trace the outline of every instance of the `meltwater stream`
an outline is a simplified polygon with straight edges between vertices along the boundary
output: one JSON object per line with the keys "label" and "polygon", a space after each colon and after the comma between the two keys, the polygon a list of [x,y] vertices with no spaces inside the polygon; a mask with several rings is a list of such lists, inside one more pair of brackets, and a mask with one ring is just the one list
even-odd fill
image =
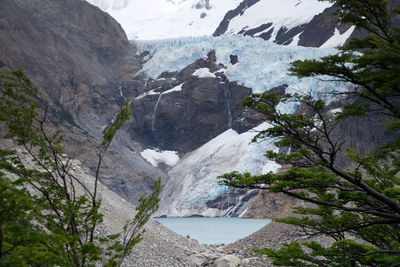
{"label": "meltwater stream", "polygon": [[169,218],[154,218],[166,227],[179,234],[186,237],[188,236],[199,241],[199,243],[208,244],[214,244],[221,243],[228,244],[234,242],[251,234],[268,224],[272,220],[266,219],[249,219],[226,217],[191,217],[187,218],[177,217],[173,217]]}

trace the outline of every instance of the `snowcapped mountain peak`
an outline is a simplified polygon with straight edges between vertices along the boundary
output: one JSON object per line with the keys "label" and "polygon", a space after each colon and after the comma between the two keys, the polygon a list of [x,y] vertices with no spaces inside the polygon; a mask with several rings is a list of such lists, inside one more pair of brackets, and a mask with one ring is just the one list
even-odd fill
{"label": "snowcapped mountain peak", "polygon": [[[214,36],[219,36],[223,34],[232,35],[240,34],[247,36],[257,37],[280,44],[318,47],[322,45],[335,35],[335,39],[324,46],[333,46],[342,44],[346,37],[350,36],[354,28],[346,32],[349,27],[336,24],[336,18],[331,14],[334,10],[332,2],[312,0],[184,0],[86,0],[112,15],[124,29],[129,39],[134,40],[153,40],[185,37]],[[340,37],[340,42],[335,40]]]}
{"label": "snowcapped mountain peak", "polygon": [[86,0],[90,3],[97,6],[112,16],[119,22],[126,32],[129,39],[134,39],[149,40],[180,37],[183,36],[193,36],[212,35],[218,25],[223,18],[227,11],[235,8],[242,0],[145,0]]}

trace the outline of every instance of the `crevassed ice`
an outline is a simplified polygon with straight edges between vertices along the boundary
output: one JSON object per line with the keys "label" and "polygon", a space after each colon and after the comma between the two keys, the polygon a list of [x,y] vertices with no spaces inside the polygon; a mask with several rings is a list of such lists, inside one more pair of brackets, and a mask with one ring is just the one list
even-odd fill
{"label": "crevassed ice", "polygon": [[[192,37],[151,41],[139,41],[135,42],[138,48],[138,52],[148,51],[152,54],[152,58],[145,63],[141,71],[154,79],[158,77],[163,71],[178,71],[196,60],[200,58],[204,58],[207,53],[212,50],[216,50],[217,62],[226,65],[225,75],[232,81],[236,81],[252,89],[254,93],[260,93],[280,85],[285,84],[289,85],[287,92],[292,94],[293,92],[310,94],[316,97],[322,98],[329,102],[331,99],[331,92],[345,89],[345,84],[338,82],[330,82],[322,81],[323,77],[318,77],[321,79],[309,78],[305,78],[299,79],[296,77],[288,75],[290,63],[296,60],[316,59],[339,52],[337,49],[329,48],[314,48],[291,46],[283,46],[257,38],[237,35],[233,36],[210,37],[206,36],[200,37]],[[297,105],[294,104],[282,107],[282,112],[293,113]],[[230,55],[237,55],[239,62],[234,65],[230,64]]]}

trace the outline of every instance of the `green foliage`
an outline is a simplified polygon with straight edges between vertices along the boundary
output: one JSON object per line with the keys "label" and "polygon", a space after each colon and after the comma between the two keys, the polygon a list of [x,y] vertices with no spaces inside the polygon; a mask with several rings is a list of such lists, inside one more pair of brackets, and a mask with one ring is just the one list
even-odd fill
{"label": "green foliage", "polygon": [[55,264],[60,264],[57,254],[45,247],[44,243],[53,243],[51,237],[38,228],[33,222],[35,217],[35,213],[40,212],[40,208],[34,202],[32,197],[28,191],[21,186],[21,180],[13,181],[5,177],[4,173],[0,173],[0,197],[1,201],[0,210],[0,234],[2,241],[0,245],[0,266],[18,266],[38,264],[44,262]]}
{"label": "green foliage", "polygon": [[64,121],[75,127],[79,127],[75,122],[73,117],[64,107],[58,100],[55,100],[55,102],[56,106],[60,109],[57,111],[55,111],[55,113],[58,118],[59,119],[55,120],[53,118],[53,123],[57,126],[61,125]]}
{"label": "green foliage", "polygon": [[[316,242],[292,243],[284,244],[282,249],[277,250],[265,248],[254,250],[272,258],[275,265],[286,266],[399,266],[400,259],[400,133],[392,142],[380,145],[376,150],[361,155],[348,146],[337,128],[348,118],[361,117],[368,115],[384,117],[382,123],[389,129],[398,133],[400,126],[400,29],[391,26],[391,16],[398,16],[399,9],[389,11],[387,1],[377,0],[336,0],[340,22],[350,22],[367,32],[367,38],[352,40],[339,50],[338,54],[315,60],[295,61],[291,67],[292,76],[304,77],[317,76],[350,83],[350,91],[333,93],[352,97],[354,104],[346,105],[340,114],[332,114],[325,103],[308,95],[290,94],[279,96],[274,93],[255,94],[244,100],[243,104],[264,114],[267,121],[271,123],[272,127],[259,133],[253,141],[273,137],[278,148],[291,148],[290,153],[267,151],[265,156],[291,168],[284,173],[255,176],[233,172],[222,176],[220,183],[237,187],[260,188],[282,193],[310,203],[307,207],[294,207],[298,216],[280,219],[274,221],[298,225],[305,235],[312,236],[325,235],[335,241],[330,247],[324,247]],[[301,114],[281,114],[277,109],[278,103],[298,102],[306,112]],[[337,160],[345,155],[352,161],[349,168],[345,169]]]}
{"label": "green foliage", "polygon": [[[398,256],[384,251],[377,250],[374,246],[358,243],[352,240],[347,239],[334,242],[332,246],[328,248],[324,248],[319,244],[315,242],[305,242],[301,244],[297,242],[292,242],[288,244],[283,244],[283,248],[277,251],[267,248],[254,250],[255,252],[263,254],[275,259],[274,264],[280,266],[305,266],[309,267],[328,266],[346,267],[359,266],[390,266],[398,260]],[[305,252],[304,247],[305,247],[311,252]]]}
{"label": "green foliage", "polygon": [[107,266],[120,266],[126,256],[130,254],[134,245],[140,241],[144,225],[158,207],[160,184],[160,179],[155,182],[155,191],[147,197],[141,197],[137,212],[133,220],[126,223],[121,232],[108,236],[100,236],[98,227],[103,222],[103,215],[99,210],[101,206],[101,198],[98,191],[98,180],[102,160],[116,133],[132,113],[128,98],[113,123],[105,128],[103,132],[104,137],[98,155],[98,165],[93,185],[84,184],[71,170],[72,162],[63,152],[61,145],[63,137],[59,131],[50,132],[46,123],[48,107],[38,96],[38,90],[25,75],[22,69],[18,71],[0,71],[0,121],[4,122],[7,129],[5,137],[11,139],[24,150],[31,162],[21,159],[19,154],[5,149],[0,149],[0,266],[92,266],[101,264]]}
{"label": "green foliage", "polygon": [[[369,111],[374,111],[377,109],[389,110],[388,115],[398,117],[400,116],[400,107],[394,98],[399,96],[400,76],[398,75],[400,71],[400,28],[391,26],[391,14],[394,18],[400,14],[400,9],[395,9],[388,11],[387,1],[383,0],[339,0],[330,2],[336,2],[339,8],[337,12],[340,22],[350,22],[367,32],[368,36],[364,38],[351,40],[348,44],[341,48],[338,54],[325,57],[320,60],[309,60],[293,62],[291,70],[293,75],[300,77],[307,77],[319,75],[327,75],[337,80],[348,82],[355,85],[353,91],[345,93],[357,96],[359,96],[369,101],[358,105],[358,114]],[[350,105],[345,108],[342,117],[349,111],[349,115],[354,115],[356,105]]]}

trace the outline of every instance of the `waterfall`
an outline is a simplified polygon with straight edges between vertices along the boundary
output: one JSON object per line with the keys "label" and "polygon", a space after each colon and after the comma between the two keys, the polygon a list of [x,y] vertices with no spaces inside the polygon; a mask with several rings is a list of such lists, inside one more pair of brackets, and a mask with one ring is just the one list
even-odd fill
{"label": "waterfall", "polygon": [[158,98],[154,108],[153,111],[151,119],[152,119],[152,124],[151,126],[153,134],[155,130],[156,112],[160,101],[160,100],[162,96],[162,93],[161,93]]}
{"label": "waterfall", "polygon": [[231,217],[235,215],[242,207],[242,206],[247,203],[243,201],[246,197],[253,193],[254,190],[249,190],[249,191],[245,193],[246,194],[240,196],[236,203],[234,207],[227,212],[225,216],[227,217]]}
{"label": "waterfall", "polygon": [[118,85],[119,92],[121,97],[124,98],[123,92],[122,89],[122,84],[120,79],[119,86]]}
{"label": "waterfall", "polygon": [[227,108],[228,120],[228,124],[229,128],[232,128],[232,119],[233,121],[232,115],[231,106],[230,108],[231,100],[231,93],[229,89],[229,81],[225,86],[225,91],[227,99]]}

